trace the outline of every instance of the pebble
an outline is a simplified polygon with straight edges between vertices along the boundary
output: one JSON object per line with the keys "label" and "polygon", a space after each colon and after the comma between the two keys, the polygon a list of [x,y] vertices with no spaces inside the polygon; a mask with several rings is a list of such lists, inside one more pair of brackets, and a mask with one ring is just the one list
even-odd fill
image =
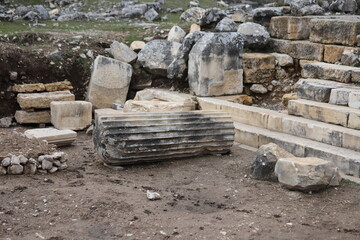
{"label": "pebble", "polygon": [[21,164],[25,165],[28,161],[28,158],[24,157],[26,156],[21,155],[17,157],[19,158]]}
{"label": "pebble", "polygon": [[7,170],[8,174],[14,175],[18,175],[23,173],[24,166],[23,168],[23,166],[19,164],[20,165],[13,165],[9,166]]}
{"label": "pebble", "polygon": [[54,167],[50,169],[49,171],[50,173],[54,173],[59,170],[58,169],[57,167],[56,167]]}
{"label": "pebble", "polygon": [[147,197],[148,199],[153,201],[154,200],[159,200],[161,199],[161,195],[159,193],[147,190]]}

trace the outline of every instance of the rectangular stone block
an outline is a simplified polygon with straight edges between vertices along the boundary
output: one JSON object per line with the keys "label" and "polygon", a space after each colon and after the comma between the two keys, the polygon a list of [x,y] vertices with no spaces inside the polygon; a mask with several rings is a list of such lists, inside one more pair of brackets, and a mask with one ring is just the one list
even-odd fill
{"label": "rectangular stone block", "polygon": [[[343,145],[342,147],[350,149],[357,151],[360,151],[360,131],[352,130],[348,131],[345,131],[343,134]],[[359,127],[360,126],[360,122],[358,122]]]}
{"label": "rectangular stone block", "polygon": [[296,59],[309,60],[323,61],[323,58],[324,48],[323,44],[320,44],[307,41],[291,41],[285,47],[286,51],[285,53]]}
{"label": "rectangular stone block", "polygon": [[60,130],[53,128],[40,128],[38,129],[33,129],[25,131],[25,136],[29,138],[34,138],[40,141],[45,140],[50,144],[54,144],[59,146],[68,145],[75,141],[77,137],[77,133],[75,131],[69,130]]}
{"label": "rectangular stone block", "polygon": [[263,83],[270,82],[275,79],[276,57],[270,54],[254,53],[247,53],[243,55],[244,83]]}
{"label": "rectangular stone block", "polygon": [[121,61],[102,56],[98,56],[95,60],[88,91],[87,95],[87,99],[91,102],[94,108],[110,108],[114,102],[124,104],[126,100],[127,95],[132,74],[132,66],[126,63],[121,62]]}
{"label": "rectangular stone block", "polygon": [[348,124],[348,127],[351,128],[360,130],[360,111],[352,111],[354,112],[350,112]]}
{"label": "rectangular stone block", "polygon": [[356,109],[360,109],[360,91],[354,91],[349,94],[349,107]]}
{"label": "rectangular stone block", "polygon": [[[246,145],[251,147],[258,148],[260,147],[259,142],[259,134],[253,132],[245,131],[240,127],[238,126],[244,126],[243,124],[236,122],[234,123],[235,129],[235,142]],[[251,128],[251,126],[247,126],[247,128]]]}
{"label": "rectangular stone block", "polygon": [[330,95],[332,90],[338,86],[331,85],[327,85],[318,83],[310,82],[306,82],[302,84],[298,87],[297,93],[298,97],[319,102],[329,102]]}
{"label": "rectangular stone block", "polygon": [[270,29],[269,29],[271,37],[282,39],[295,40],[300,40],[309,39],[310,33],[310,21],[313,17],[305,17],[285,16],[281,16],[277,17],[272,17],[271,20],[270,25]]}
{"label": "rectangular stone block", "polygon": [[26,93],[39,92],[45,91],[45,87],[43,83],[36,83],[34,84],[28,84],[14,85],[12,88],[14,92],[22,93]]}
{"label": "rectangular stone block", "polygon": [[312,19],[310,23],[311,27],[310,34],[310,41],[314,42],[318,42],[328,44],[335,44],[351,46],[356,46],[357,42],[357,35],[359,35],[360,29],[360,19],[343,18],[343,19],[339,18],[337,19]]}
{"label": "rectangular stone block", "polygon": [[51,102],[51,122],[57,129],[62,130],[82,130],[91,125],[92,117],[92,105],[90,102],[80,101],[60,101],[56,102]]}
{"label": "rectangular stone block", "polygon": [[287,45],[291,42],[290,40],[286,40],[280,39],[270,38],[268,45],[268,50],[274,52],[280,53],[287,54]]}
{"label": "rectangular stone block", "polygon": [[18,110],[17,112],[16,110],[15,117],[16,121],[21,124],[33,124],[50,123],[51,121],[50,111],[45,111],[29,112],[22,110]]}
{"label": "rectangular stone block", "polygon": [[332,89],[331,92],[329,102],[331,104],[337,105],[341,105],[348,106],[349,104],[349,94],[355,91],[359,91],[360,93],[360,88],[352,87],[343,87],[341,88]]}
{"label": "rectangular stone block", "polygon": [[17,100],[19,104],[22,109],[41,109],[50,108],[50,103],[54,101],[72,101],[76,100],[74,94],[70,93],[70,91],[58,91],[56,92],[32,93],[22,94],[23,93],[19,94],[18,93]]}
{"label": "rectangular stone block", "polygon": [[320,103],[307,100],[290,100],[288,106],[288,114],[293,115],[301,116],[306,118],[324,122],[329,123],[341,125],[347,128],[347,124],[350,111],[348,108],[340,106],[323,103]]}
{"label": "rectangular stone block", "polygon": [[73,87],[70,81],[63,81],[61,82],[56,82],[52,83],[44,84],[46,91],[51,91],[49,92],[55,91],[59,91],[72,90],[73,88]]}

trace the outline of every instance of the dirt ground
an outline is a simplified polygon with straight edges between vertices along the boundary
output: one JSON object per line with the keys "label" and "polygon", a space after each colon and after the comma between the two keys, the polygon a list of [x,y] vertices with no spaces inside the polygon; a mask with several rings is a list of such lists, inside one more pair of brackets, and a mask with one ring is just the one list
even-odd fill
{"label": "dirt ground", "polygon": [[[249,167],[255,153],[234,145],[231,155],[219,156],[208,156],[141,165],[127,166],[121,172],[103,166],[100,160],[92,148],[91,138],[80,131],[78,139],[72,146],[60,148],[69,155],[68,169],[54,174],[26,176],[0,176],[0,239],[50,239],[54,240],[71,239],[343,239],[360,239],[360,186],[349,182],[344,182],[337,188],[331,188],[318,193],[304,193],[286,190],[275,182],[257,181],[247,177]],[[1,141],[12,142],[13,131],[22,132],[26,129],[18,128],[0,129]],[[162,198],[156,201],[149,201],[146,196],[146,190],[152,190],[160,193]]]}

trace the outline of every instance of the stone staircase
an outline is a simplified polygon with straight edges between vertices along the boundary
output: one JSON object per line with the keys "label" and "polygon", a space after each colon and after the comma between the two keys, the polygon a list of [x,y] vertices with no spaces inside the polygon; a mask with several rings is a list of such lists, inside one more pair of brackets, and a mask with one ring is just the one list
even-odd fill
{"label": "stone staircase", "polygon": [[356,17],[341,16],[319,17],[289,17],[283,16],[271,18],[270,31],[273,38],[270,45],[277,52],[290,55],[294,60],[298,62],[301,69],[301,77],[294,87],[299,99],[289,101],[287,111],[281,112],[255,107],[242,105],[215,98],[198,98],[200,109],[205,110],[221,110],[227,112],[233,118],[236,131],[235,140],[242,144],[257,148],[264,144],[272,142],[299,157],[317,157],[334,162],[345,174],[360,177],[360,85],[360,68],[356,67],[336,64],[340,62],[343,51],[349,49],[359,50],[360,42],[355,39],[360,40],[360,19]]}

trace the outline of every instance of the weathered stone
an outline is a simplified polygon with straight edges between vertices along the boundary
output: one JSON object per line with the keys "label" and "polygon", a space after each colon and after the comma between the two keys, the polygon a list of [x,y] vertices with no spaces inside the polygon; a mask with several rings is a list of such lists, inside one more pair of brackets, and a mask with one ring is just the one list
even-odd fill
{"label": "weathered stone", "polygon": [[257,53],[245,53],[247,54],[243,54],[243,59],[244,81],[246,83],[263,83],[270,82],[275,79],[275,60],[276,60],[275,56],[269,54]]}
{"label": "weathered stone", "polygon": [[1,166],[4,167],[8,167],[11,163],[11,158],[7,157],[6,157],[2,159]]}
{"label": "weathered stone", "polygon": [[133,41],[130,46],[130,47],[133,51],[137,52],[141,51],[145,46],[147,44],[143,41]]}
{"label": "weathered stone", "polygon": [[281,52],[287,54],[296,59],[314,60],[321,61],[323,60],[324,46],[321,44],[314,43],[307,41],[290,41],[284,46],[285,48],[285,52]]}
{"label": "weathered stone", "polygon": [[181,28],[178,26],[173,26],[170,31],[168,35],[167,41],[168,40],[169,41],[181,43],[185,37],[186,36],[186,32]]}
{"label": "weathered stone", "polygon": [[31,124],[38,123],[36,124],[45,123],[49,123],[51,122],[51,118],[50,111],[43,111],[29,112],[22,110],[18,110],[17,112],[16,110],[15,117],[16,121],[21,124]]}
{"label": "weathered stone", "polygon": [[276,65],[280,66],[281,67],[285,67],[294,66],[294,61],[292,57],[286,54],[272,53],[270,54],[276,58]]}
{"label": "weathered stone", "polygon": [[13,117],[2,117],[4,118],[0,118],[0,128],[9,128],[11,126]]}
{"label": "weathered stone", "polygon": [[286,40],[280,39],[270,38],[267,48],[269,51],[274,52],[280,53],[287,54],[288,47],[287,47],[291,42],[290,40]]}
{"label": "weathered stone", "polygon": [[334,0],[336,1],[332,2],[329,8],[331,11],[340,12],[350,13],[354,13],[357,11],[358,7],[357,1],[355,0]]}
{"label": "weathered stone", "polygon": [[317,5],[317,0],[293,0],[290,2],[291,12],[294,15],[306,16],[304,15],[321,15],[324,13],[324,9]]}
{"label": "weathered stone", "polygon": [[33,93],[21,93],[17,95],[17,100],[19,104],[22,109],[32,109],[34,108],[39,109],[50,108],[50,103],[53,101],[72,101],[76,100],[74,94],[70,93],[70,91],[57,91],[55,92]]}
{"label": "weathered stone", "polygon": [[33,84],[29,84],[15,85],[11,89],[15,92],[21,93],[25,93],[40,92],[45,91],[45,87],[43,83],[37,83]]}
{"label": "weathered stone", "polygon": [[45,159],[41,162],[42,169],[45,170],[51,170],[53,167],[53,163]]}
{"label": "weathered stone", "polygon": [[325,11],[323,8],[316,4],[314,4],[312,5],[306,6],[300,9],[298,15],[302,16],[317,15],[322,15],[326,12]]}
{"label": "weathered stone", "polygon": [[[360,112],[356,111],[357,112],[351,111],[353,112],[350,112],[348,123],[348,127],[351,128],[360,130]],[[358,143],[357,141],[356,144]]]}
{"label": "weathered stone", "polygon": [[151,9],[147,11],[144,15],[145,19],[149,21],[154,21],[160,18],[160,16],[157,11],[153,8],[151,8]]}
{"label": "weathered stone", "polygon": [[43,5],[34,5],[33,7],[38,14],[38,16],[39,16],[41,20],[48,20],[50,17],[48,12]]}
{"label": "weathered stone", "polygon": [[44,84],[45,88],[45,90],[51,92],[55,91],[59,91],[72,90],[73,88],[73,87],[70,81],[63,81],[61,82],[56,82],[52,83]]}
{"label": "weathered stone", "polygon": [[118,41],[114,41],[110,46],[110,52],[116,60],[119,60],[126,63],[130,63],[128,64],[135,62],[137,58],[137,55],[133,50],[123,43],[119,43]]}
{"label": "weathered stone", "polygon": [[339,105],[343,105],[347,106],[349,103],[349,96],[351,92],[358,91],[360,92],[360,88],[350,88],[342,87],[344,88],[340,88],[334,89],[331,91],[331,93],[329,101],[330,104]]}
{"label": "weathered stone", "polygon": [[311,19],[311,26],[310,41],[323,43],[330,44],[336,44],[354,46],[357,44],[356,38],[360,31],[360,19],[353,18],[345,18],[341,19]]}
{"label": "weathered stone", "polygon": [[238,10],[233,13],[228,15],[228,17],[232,20],[237,23],[242,23],[246,22],[247,18],[247,13],[243,10]]}
{"label": "weathered stone", "polygon": [[199,25],[202,26],[206,26],[212,24],[218,23],[220,21],[224,18],[226,17],[226,13],[222,10],[217,8],[209,8],[211,9],[206,9],[206,10],[203,16]]}
{"label": "weathered stone", "polygon": [[75,131],[69,130],[60,130],[53,128],[37,128],[39,129],[34,129],[28,130],[24,132],[25,136],[31,139],[36,139],[40,141],[45,140],[50,144],[54,144],[59,146],[68,145],[69,145],[76,140],[77,134]]}
{"label": "weathered stone", "polygon": [[278,16],[282,16],[284,13],[284,8],[282,7],[263,7],[261,8],[257,8],[252,11],[253,17],[253,22],[260,24],[267,27],[270,25],[270,22],[272,18]]}
{"label": "weathered stone", "polygon": [[180,19],[181,20],[185,22],[195,23],[199,25],[201,25],[202,19],[204,17],[206,10],[202,8],[196,7],[194,7],[187,10],[181,14]]}
{"label": "weathered stone", "polygon": [[18,157],[21,165],[22,164],[23,165],[27,163],[28,162],[28,158],[24,157],[26,156],[21,155],[19,156]]}
{"label": "weathered stone", "polygon": [[349,94],[349,107],[357,109],[360,109],[360,91],[354,91]]}
{"label": "weathered stone", "polygon": [[198,24],[194,23],[193,23],[190,28],[190,32],[188,33],[192,33],[196,31],[201,31],[201,28]]}
{"label": "weathered stone", "polygon": [[346,83],[352,82],[356,82],[360,73],[360,69],[358,68],[340,65],[325,63],[320,62],[317,62],[313,63],[307,63],[303,65],[302,72],[302,77],[309,78],[316,78],[320,79],[331,80]]}
{"label": "weathered stone", "polygon": [[66,14],[62,15],[57,18],[57,21],[63,22],[70,21],[89,21],[89,17],[88,14],[81,12],[76,12],[74,13]]}
{"label": "weathered stone", "polygon": [[251,48],[254,49],[260,49],[265,47],[269,41],[270,37],[270,35],[264,27],[258,24],[250,22],[248,22],[241,24],[238,28],[238,32],[241,33],[244,38],[245,43],[245,47]]}
{"label": "weathered stone", "polygon": [[329,102],[331,91],[339,86],[320,84],[322,83],[306,82],[305,83],[300,85],[298,89],[297,94],[300,98],[311,100],[319,102]]}
{"label": "weathered stone", "polygon": [[31,158],[32,159],[28,159],[30,160],[25,164],[23,172],[24,174],[33,175],[36,173],[37,169],[37,164],[36,160]]}
{"label": "weathered stone", "polygon": [[92,118],[92,105],[90,102],[80,101],[67,101],[63,102],[51,102],[51,122],[57,129],[62,130],[68,129],[73,130],[83,130],[91,124]]}
{"label": "weathered stone", "polygon": [[238,26],[234,21],[229,18],[225,17],[216,25],[215,30],[217,32],[236,32],[238,28]]}
{"label": "weathered stone", "polygon": [[139,162],[146,162],[166,160],[185,157],[196,156],[206,153],[225,153],[229,152],[234,140],[234,129],[232,119],[222,112],[216,111],[190,111],[192,112],[148,113],[128,113],[117,116],[99,116],[95,121],[95,125],[93,139],[96,150],[105,163],[112,165],[118,165],[129,164]]}
{"label": "weathered stone", "polygon": [[270,143],[265,145],[264,145],[259,148],[256,153],[256,156],[253,162],[250,167],[250,176],[255,179],[264,180],[276,179],[275,178],[274,170],[275,168],[276,162],[281,158],[291,158],[295,156],[284,150],[275,144],[274,143]]}
{"label": "weathered stone", "polygon": [[95,60],[87,95],[87,99],[91,102],[94,108],[102,108],[111,107],[114,102],[125,103],[131,79],[132,73],[132,66],[128,64],[122,62],[118,60],[113,59],[102,56],[98,56]]}
{"label": "weathered stone", "polygon": [[288,94],[284,94],[281,100],[283,106],[287,107],[288,106],[288,102],[291,100],[296,100],[300,98],[297,95],[297,93],[290,93]]}
{"label": "weathered stone", "polygon": [[268,92],[267,87],[266,89],[263,85],[259,84],[253,84],[250,89],[250,91],[256,93],[260,94],[264,94]]}
{"label": "weathered stone", "polygon": [[297,40],[302,40],[309,39],[310,33],[310,23],[311,17],[305,17],[285,16],[281,16],[279,17],[273,17],[271,20],[269,32],[270,32],[271,37],[282,39]]}
{"label": "weathered stone", "polygon": [[333,45],[324,45],[324,62],[331,63],[336,63],[341,61],[341,58],[344,51],[346,47],[345,46]]}
{"label": "weathered stone", "polygon": [[136,4],[128,6],[127,6],[122,9],[122,14],[124,17],[135,18],[141,17],[141,16],[145,14],[148,8],[149,7],[145,4]]}
{"label": "weathered stone", "polygon": [[154,100],[148,101],[128,100],[125,104],[124,108],[124,112],[171,112],[188,111],[195,110],[190,107],[189,107],[177,102],[167,102]]}
{"label": "weathered stone", "polygon": [[360,51],[358,50],[345,50],[342,54],[341,59],[341,63],[344,65],[356,67],[360,67]]}
{"label": "weathered stone", "polygon": [[23,170],[25,168],[21,165],[12,165],[7,168],[7,173],[11,175],[19,175],[23,173]]}
{"label": "weathered stone", "polygon": [[328,161],[317,158],[282,158],[277,161],[275,168],[275,173],[278,177],[279,182],[289,189],[294,190],[311,191],[320,190],[327,187],[332,186],[338,186],[341,178],[338,168],[334,166],[334,164]]}
{"label": "weathered stone", "polygon": [[243,49],[243,39],[240,33],[210,33],[203,36],[193,47],[189,56],[189,67],[188,74],[190,89],[198,96],[216,96],[229,94],[238,94],[243,92],[243,71],[241,67],[240,57]]}
{"label": "weathered stone", "polygon": [[[7,169],[4,167],[0,166],[0,177],[2,175],[6,175],[7,173]],[[0,15],[1,15],[1,14],[0,13]]]}
{"label": "weathered stone", "polygon": [[167,41],[168,40],[155,40],[146,44],[144,48],[139,52],[138,56],[138,60],[141,65],[147,70],[153,74],[163,76],[167,76],[167,70],[169,66],[172,62],[177,54],[181,45],[180,43]]}

